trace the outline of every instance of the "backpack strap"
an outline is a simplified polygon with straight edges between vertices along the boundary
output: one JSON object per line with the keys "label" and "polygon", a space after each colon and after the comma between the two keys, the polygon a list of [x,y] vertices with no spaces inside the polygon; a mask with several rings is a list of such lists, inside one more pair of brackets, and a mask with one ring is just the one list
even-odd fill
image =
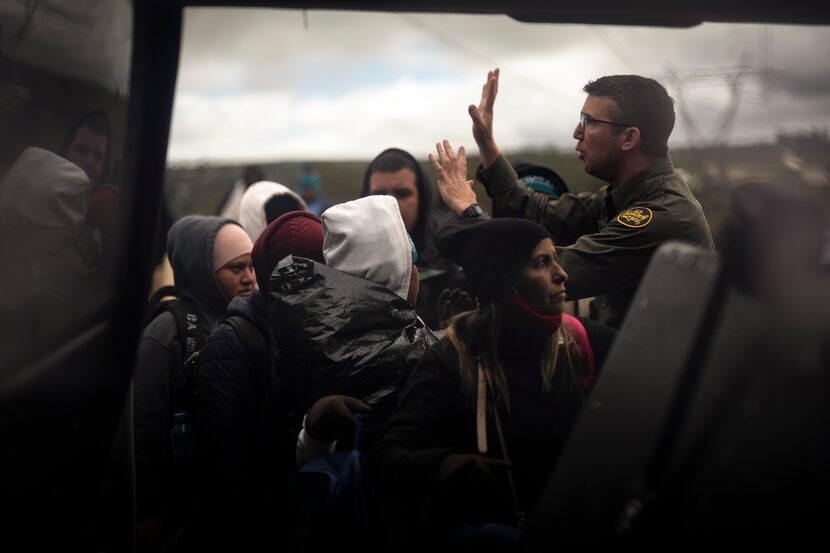
{"label": "backpack strap", "polygon": [[562,314],[562,321],[567,331],[572,337],[581,350],[585,363],[585,371],[582,378],[582,383],[586,390],[590,390],[596,381],[597,375],[595,358],[586,329],[580,320],[575,317],[566,314]]}
{"label": "backpack strap", "polygon": [[[195,403],[194,399],[198,374],[198,353],[205,344],[207,335],[200,320],[201,318],[195,304],[188,299],[180,297],[176,288],[172,286],[164,286],[155,291],[149,300],[149,311],[145,323],[145,327],[162,314],[169,311],[173,316],[181,354],[182,365],[186,373],[184,381],[180,389],[172,390],[171,402],[174,414],[179,412],[192,413]],[[172,296],[176,299],[162,301],[166,296]]]}
{"label": "backpack strap", "polygon": [[178,299],[160,304],[161,309],[170,311],[174,318],[182,354],[183,365],[187,373],[185,381],[181,389],[174,394],[173,403],[174,412],[187,412],[192,414],[194,408],[199,366],[198,354],[205,344],[207,335],[201,323],[201,318],[194,304],[185,298]]}
{"label": "backpack strap", "polygon": [[173,314],[176,324],[179,339],[183,356],[183,362],[190,358],[194,353],[202,349],[206,341],[207,337],[200,320],[201,318],[195,305],[190,301],[184,298],[179,298],[172,301],[162,303],[160,306],[168,310]]}
{"label": "backpack strap", "polygon": [[[192,355],[203,347],[207,338],[207,334],[200,323],[200,316],[195,304],[191,301],[181,296],[175,286],[163,286],[153,293],[148,302],[149,311],[145,322],[145,326],[166,311],[170,311],[174,318],[181,350],[183,363],[187,361]],[[165,297],[175,297],[171,300],[162,301]]]}
{"label": "backpack strap", "polygon": [[172,296],[178,298],[179,294],[177,290],[174,286],[170,285],[166,285],[159,288],[151,295],[148,301],[150,310],[153,310],[158,306],[163,303],[162,300],[165,297]]}
{"label": "backpack strap", "polygon": [[477,372],[476,415],[477,443],[477,449],[480,454],[486,454],[488,450],[487,433],[487,383],[486,376],[481,367],[481,361],[479,360]]}
{"label": "backpack strap", "polygon": [[[153,320],[162,313],[168,310],[169,304],[178,299],[180,295],[174,286],[163,286],[155,291],[150,297],[148,301],[148,311],[143,325],[146,326]],[[162,301],[165,297],[174,298]]]}
{"label": "backpack strap", "polygon": [[[486,438],[486,412],[489,404],[495,423],[496,431],[503,460],[507,462],[507,478],[515,515],[515,523],[518,528],[524,528],[526,521],[526,514],[520,507],[514,481],[512,465],[508,453],[501,422],[501,417],[496,403],[488,401],[487,392],[488,388],[492,393],[492,384],[489,374],[489,368],[484,358],[478,357],[477,369],[479,386],[477,396],[477,437],[479,452],[485,454],[487,449]],[[484,411],[482,422],[480,410],[483,402]],[[482,445],[482,431],[485,439]]]}

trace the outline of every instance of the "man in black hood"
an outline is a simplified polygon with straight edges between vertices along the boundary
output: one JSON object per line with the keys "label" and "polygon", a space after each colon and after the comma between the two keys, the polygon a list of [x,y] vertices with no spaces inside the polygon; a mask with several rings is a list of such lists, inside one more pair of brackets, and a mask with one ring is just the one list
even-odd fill
{"label": "man in black hood", "polygon": [[439,296],[445,288],[466,287],[458,267],[439,255],[433,241],[434,230],[443,222],[455,219],[455,215],[441,202],[433,203],[432,185],[427,179],[420,165],[412,155],[398,148],[389,148],[380,153],[369,165],[364,175],[361,197],[372,195],[391,195],[397,200],[405,227],[415,245],[417,252],[416,265],[419,269],[420,291],[416,307],[417,312],[431,328],[440,328],[438,304]]}

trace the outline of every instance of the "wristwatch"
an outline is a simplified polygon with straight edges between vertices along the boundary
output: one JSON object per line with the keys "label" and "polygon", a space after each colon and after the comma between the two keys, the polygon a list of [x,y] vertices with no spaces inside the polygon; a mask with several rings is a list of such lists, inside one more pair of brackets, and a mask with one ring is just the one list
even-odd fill
{"label": "wristwatch", "polygon": [[460,219],[476,218],[482,215],[487,214],[486,208],[482,205],[478,203],[473,203],[463,211],[460,215]]}

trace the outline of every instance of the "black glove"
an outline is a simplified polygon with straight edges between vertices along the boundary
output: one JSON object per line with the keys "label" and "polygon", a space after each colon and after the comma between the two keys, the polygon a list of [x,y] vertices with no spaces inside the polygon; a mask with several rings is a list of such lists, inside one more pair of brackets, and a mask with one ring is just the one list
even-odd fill
{"label": "black glove", "polygon": [[461,313],[474,310],[478,307],[477,300],[461,288],[455,288],[451,289],[447,288],[442,291],[438,299],[439,329],[444,329],[452,317]]}
{"label": "black glove", "polygon": [[305,422],[305,430],[313,438],[326,442],[332,442],[339,439],[351,437],[355,431],[355,415],[368,413],[371,408],[363,402],[355,398],[341,395],[330,395],[317,400],[307,412]]}
{"label": "black glove", "polygon": [[504,483],[506,470],[511,464],[506,461],[475,454],[450,454],[444,458],[435,476],[435,489],[432,495],[432,513],[439,523],[450,527],[468,523],[478,524],[488,522],[499,522],[511,524],[514,518],[512,499]]}

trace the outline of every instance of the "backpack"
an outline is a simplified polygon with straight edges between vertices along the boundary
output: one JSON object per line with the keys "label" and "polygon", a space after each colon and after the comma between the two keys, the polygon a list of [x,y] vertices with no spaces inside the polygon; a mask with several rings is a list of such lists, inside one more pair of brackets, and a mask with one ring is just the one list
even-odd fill
{"label": "backpack", "polygon": [[[193,302],[179,295],[174,286],[166,286],[157,290],[150,298],[150,310],[144,326],[163,313],[168,311],[174,316],[186,377],[181,389],[173,391],[173,415],[186,414],[187,423],[192,425],[196,418],[196,398],[199,368],[199,355],[206,342],[208,334],[200,323],[200,316]],[[269,346],[257,327],[240,315],[232,315],[220,320],[217,325],[227,322],[233,327],[254,363],[257,376],[258,387],[267,386]],[[161,301],[167,296],[175,299]]]}
{"label": "backpack", "polygon": [[581,321],[577,318],[564,313],[562,316],[562,323],[575,342],[579,347],[582,353],[585,366],[585,370],[581,382],[586,390],[592,389],[597,377],[596,363],[592,347],[588,336],[587,331]]}
{"label": "backpack", "polygon": [[[186,376],[185,381],[180,389],[172,391],[173,409],[174,417],[181,424],[191,424],[195,419],[195,397],[198,372],[198,355],[206,341],[208,333],[204,330],[199,313],[194,303],[184,297],[180,297],[175,287],[171,286],[166,286],[157,290],[151,297],[149,301],[150,309],[144,326],[165,312],[169,312],[173,315],[175,323]],[[188,452],[182,451],[176,456],[182,455],[186,458],[176,460],[176,464],[189,461],[192,451],[192,446]],[[173,299],[163,300],[168,297],[173,297]],[[179,417],[183,413],[186,417]]]}
{"label": "backpack", "polygon": [[361,445],[362,422],[357,418],[355,426],[354,445],[352,449],[318,457],[303,465],[291,477],[291,495],[292,513],[297,524],[306,529],[304,549],[312,551],[327,550],[333,547],[349,547],[365,549],[374,544],[371,522],[374,499],[366,471],[366,461]]}

